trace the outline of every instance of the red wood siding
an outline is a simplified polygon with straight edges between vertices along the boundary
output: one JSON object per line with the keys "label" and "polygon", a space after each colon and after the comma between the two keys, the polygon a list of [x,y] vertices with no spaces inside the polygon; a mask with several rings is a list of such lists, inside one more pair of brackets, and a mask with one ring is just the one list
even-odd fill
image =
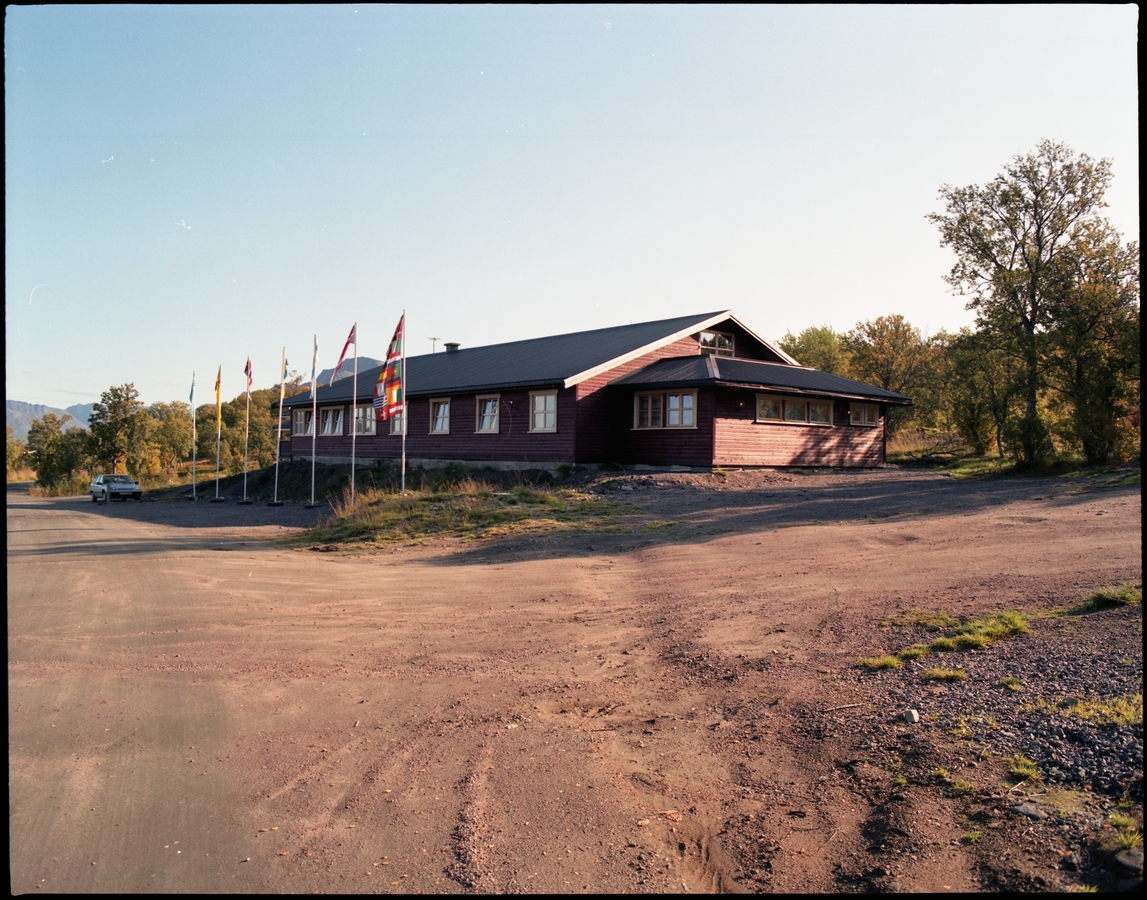
{"label": "red wood siding", "polygon": [[606,391],[605,386],[660,359],[699,355],[699,344],[691,337],[686,337],[585,381],[575,386],[577,402],[576,443],[576,461],[580,463],[604,463],[621,461],[618,457],[625,449],[621,444],[621,437],[630,426],[630,399],[624,399],[619,405],[617,397],[625,397],[625,392]]}
{"label": "red wood siding", "polygon": [[697,392],[696,414],[697,428],[659,428],[637,429],[633,427],[633,397],[638,392],[633,390],[613,392],[613,399],[620,414],[619,456],[614,461],[625,464],[642,463],[652,465],[675,465],[705,467],[712,465],[714,395],[712,389],[702,389]]}
{"label": "red wood siding", "polygon": [[748,390],[720,391],[716,418],[713,462],[714,466],[816,466],[861,467],[878,466],[884,464],[884,415],[876,428],[849,425],[848,401],[838,400],[834,402],[832,427],[756,422],[756,393]]}
{"label": "red wood siding", "polygon": [[[537,462],[572,461],[574,451],[575,389],[558,389],[557,431],[552,433],[534,433],[529,431],[530,391],[482,392],[481,396],[499,395],[499,432],[495,434],[476,434],[476,393],[441,395],[434,400],[449,396],[451,403],[451,433],[446,435],[430,434],[430,398],[413,398],[407,402],[409,420],[406,441],[406,455],[410,458]],[[402,448],[402,436],[383,433],[376,435],[359,435],[355,443],[356,458],[400,459]],[[339,437],[318,436],[315,451],[317,457],[351,457],[351,438],[349,433]],[[310,436],[292,436],[291,454],[310,456],[312,443]],[[350,422],[350,404],[344,410],[344,422]],[[381,431],[389,430],[389,423],[377,423]]]}

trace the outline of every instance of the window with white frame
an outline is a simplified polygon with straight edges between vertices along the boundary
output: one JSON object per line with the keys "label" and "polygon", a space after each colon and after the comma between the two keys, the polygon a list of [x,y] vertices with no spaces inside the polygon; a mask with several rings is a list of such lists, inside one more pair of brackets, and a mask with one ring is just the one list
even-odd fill
{"label": "window with white frame", "polygon": [[734,337],[730,334],[708,331],[704,331],[699,334],[699,342],[702,355],[708,353],[720,356],[734,357]]}
{"label": "window with white frame", "polygon": [[434,434],[446,434],[450,433],[450,402],[449,398],[442,398],[430,400],[431,411],[430,432]]}
{"label": "window with white frame", "polygon": [[530,422],[530,432],[556,432],[557,400],[557,391],[547,391],[545,392],[534,392],[530,394],[531,413]]}
{"label": "window with white frame", "polygon": [[405,434],[405,413],[398,413],[388,418],[389,426],[389,434],[394,435],[401,435]]}
{"label": "window with white frame", "polygon": [[303,436],[312,436],[314,423],[312,410],[304,410],[300,409],[295,411],[294,433]]}
{"label": "window with white frame", "polygon": [[832,425],[832,402],[828,400],[808,400],[767,395],[757,395],[757,421],[796,424],[810,424],[825,427]]}
{"label": "window with white frame", "polygon": [[639,393],[635,395],[634,424],[635,429],[660,428],[694,428],[697,424],[696,416],[697,394],[694,390],[685,392],[673,392]]}
{"label": "window with white frame", "polygon": [[338,436],[343,434],[343,413],[344,411],[342,407],[328,408],[319,410],[320,418],[320,436]]}
{"label": "window with white frame", "polygon": [[376,422],[374,410],[371,405],[362,405],[356,406],[355,413],[355,435],[372,435],[376,434]]}
{"label": "window with white frame", "polygon": [[476,433],[484,433],[495,434],[499,432],[499,395],[481,396],[476,398],[477,413],[476,428]]}
{"label": "window with white frame", "polygon": [[872,427],[879,425],[879,409],[877,405],[873,404],[868,404],[852,403],[850,406],[850,420],[851,424]]}

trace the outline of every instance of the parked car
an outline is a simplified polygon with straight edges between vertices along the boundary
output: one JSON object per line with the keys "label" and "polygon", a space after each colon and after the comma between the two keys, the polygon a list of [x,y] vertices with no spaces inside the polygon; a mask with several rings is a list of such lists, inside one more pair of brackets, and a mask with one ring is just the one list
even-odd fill
{"label": "parked car", "polygon": [[142,500],[142,488],[130,475],[120,474],[100,474],[91,482],[90,489],[92,502],[106,501],[113,499],[121,499],[125,500],[129,497],[137,501]]}

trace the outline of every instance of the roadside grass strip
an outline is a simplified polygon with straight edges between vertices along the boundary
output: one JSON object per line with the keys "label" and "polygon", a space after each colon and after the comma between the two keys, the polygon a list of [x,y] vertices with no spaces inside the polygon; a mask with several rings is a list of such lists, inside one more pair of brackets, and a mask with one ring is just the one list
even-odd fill
{"label": "roadside grass strip", "polygon": [[1140,692],[1101,699],[1064,699],[1054,703],[1040,696],[1024,705],[1025,710],[1032,712],[1042,712],[1080,720],[1091,725],[1128,725],[1143,724],[1143,698]]}
{"label": "roadside grass strip", "polygon": [[523,485],[499,492],[478,481],[466,479],[436,489],[403,493],[373,489],[359,493],[352,505],[348,495],[333,505],[332,515],[301,538],[304,544],[368,545],[417,540],[438,535],[456,535],[465,540],[556,530],[629,530],[627,521],[634,513],[624,504],[565,489],[540,489]]}

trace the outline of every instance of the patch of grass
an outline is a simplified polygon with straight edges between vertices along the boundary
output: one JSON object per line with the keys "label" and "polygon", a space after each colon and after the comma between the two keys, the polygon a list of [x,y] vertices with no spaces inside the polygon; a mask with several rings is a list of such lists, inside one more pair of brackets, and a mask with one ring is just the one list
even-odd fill
{"label": "patch of grass", "polygon": [[921,658],[928,655],[930,651],[928,646],[919,644],[896,652],[896,657],[902,661],[907,661]]}
{"label": "patch of grass", "polygon": [[942,637],[934,640],[930,645],[930,649],[936,652],[950,652],[957,650],[957,645],[954,639],[947,637]]}
{"label": "patch of grass", "polygon": [[623,524],[616,519],[626,517],[627,513],[618,503],[568,489],[518,485],[507,491],[496,491],[487,483],[466,476],[453,482],[437,483],[432,490],[409,491],[405,494],[379,489],[360,491],[352,505],[348,492],[332,504],[332,516],[306,534],[305,541],[312,544],[384,544],[395,541],[416,540],[434,535],[451,534],[470,539],[543,531],[577,529],[598,531]]}
{"label": "patch of grass", "polygon": [[968,674],[962,670],[938,667],[924,671],[921,676],[924,680],[953,682],[967,680]]}
{"label": "patch of grass", "polygon": [[1141,603],[1142,598],[1141,583],[1126,581],[1115,587],[1105,587],[1095,591],[1089,596],[1084,606],[1087,608],[1098,609],[1113,608]]}
{"label": "patch of grass", "polygon": [[973,830],[965,833],[961,837],[961,842],[967,844],[976,844],[981,840],[982,834],[978,831]]}
{"label": "patch of grass", "polygon": [[938,766],[933,770],[932,775],[943,780],[947,780],[950,776],[950,772],[946,767]]}
{"label": "patch of grass", "polygon": [[1002,679],[996,684],[999,686],[1014,692],[1022,691],[1022,683],[1021,679],[1015,676],[1008,676]]}
{"label": "patch of grass", "polygon": [[1098,893],[1098,886],[1087,884],[1080,884],[1075,887],[1075,892],[1086,893]]}
{"label": "patch of grass", "polygon": [[1117,829],[1135,829],[1139,823],[1132,817],[1120,812],[1112,812],[1108,817],[1108,823]]}
{"label": "patch of grass", "polygon": [[883,655],[861,658],[856,664],[857,667],[873,670],[892,669],[900,666],[900,659],[892,655]]}
{"label": "patch of grass", "polygon": [[960,716],[956,725],[950,732],[954,737],[967,738],[973,735],[974,731],[964,716]]}
{"label": "patch of grass", "polygon": [[975,792],[975,787],[968,781],[964,779],[956,779],[949,787],[949,793],[953,796],[961,796],[970,795]]}
{"label": "patch of grass", "polygon": [[1130,725],[1143,723],[1143,701],[1141,692],[1136,694],[1128,694],[1110,698],[1096,699],[1064,700],[1057,703],[1052,703],[1040,697],[1025,705],[1025,710],[1054,713],[1069,718],[1076,718],[1088,723],[1098,725],[1107,724]]}
{"label": "patch of grass", "polygon": [[1038,767],[1035,762],[1021,752],[1017,752],[1011,759],[1009,769],[1009,773],[1020,780],[1026,780],[1035,779],[1039,777]]}
{"label": "patch of grass", "polygon": [[944,611],[930,611],[913,607],[908,609],[899,617],[882,621],[881,626],[912,627],[922,627],[935,631],[951,628],[960,624],[959,620],[953,618]]}
{"label": "patch of grass", "polygon": [[907,785],[907,778],[903,775],[897,775],[893,780],[892,784],[896,787],[903,787]]}
{"label": "patch of grass", "polygon": [[1130,850],[1142,845],[1143,839],[1142,833],[1137,830],[1120,830],[1118,834],[1118,844],[1122,850]]}

